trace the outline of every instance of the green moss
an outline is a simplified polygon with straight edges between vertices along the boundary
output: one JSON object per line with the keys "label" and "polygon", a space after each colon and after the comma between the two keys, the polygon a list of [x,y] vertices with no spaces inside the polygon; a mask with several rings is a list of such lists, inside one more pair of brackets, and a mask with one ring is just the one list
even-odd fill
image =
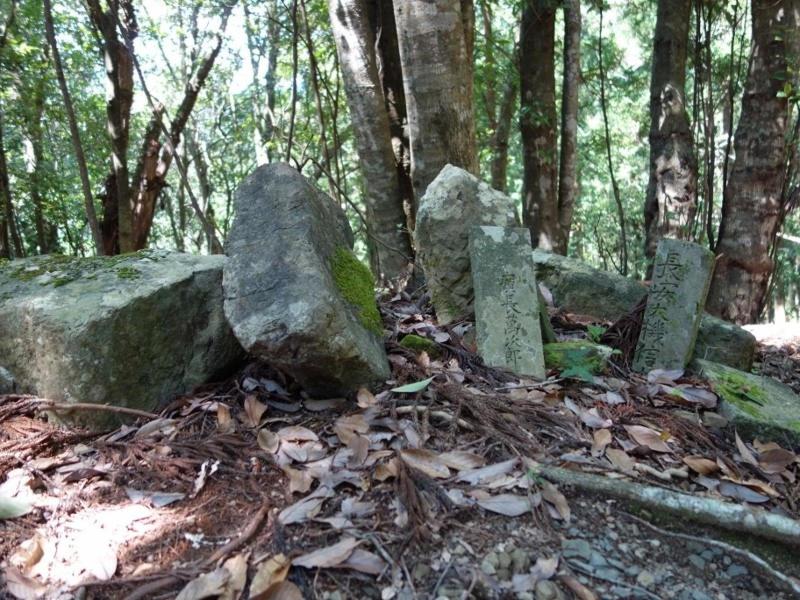
{"label": "green moss", "polygon": [[359,318],[364,327],[378,335],[382,335],[382,322],[374,296],[374,285],[371,272],[367,266],[360,262],[348,248],[340,247],[335,252],[331,259],[331,269],[335,284],[346,301],[357,309]]}
{"label": "green moss", "polygon": [[116,271],[118,278],[123,279],[136,279],[141,276],[141,272],[138,269],[128,266],[118,268]]}
{"label": "green moss", "polygon": [[725,400],[734,404],[742,410],[753,416],[758,416],[757,406],[762,404],[768,400],[765,391],[759,386],[754,384],[741,374],[731,371],[714,372],[710,379],[715,392]]}
{"label": "green moss", "polygon": [[599,373],[603,371],[612,352],[612,348],[583,340],[550,343],[544,345],[544,353],[545,363],[548,369],[556,369],[560,371],[578,368],[583,368],[593,373]]}
{"label": "green moss", "polygon": [[25,260],[22,264],[16,261],[0,266],[3,272],[13,279],[20,281],[30,281],[43,276],[49,276],[39,283],[43,286],[60,287],[79,279],[94,279],[99,272],[110,270],[116,272],[119,278],[128,280],[137,278],[142,274],[137,269],[127,264],[144,258],[156,261],[157,255],[151,251],[145,250],[139,252],[110,256],[85,257],[87,258],[60,255],[46,255]]}
{"label": "green moss", "polygon": [[426,351],[428,355],[435,358],[440,354],[437,344],[433,340],[414,334],[408,334],[401,339],[399,343],[402,346],[416,352]]}

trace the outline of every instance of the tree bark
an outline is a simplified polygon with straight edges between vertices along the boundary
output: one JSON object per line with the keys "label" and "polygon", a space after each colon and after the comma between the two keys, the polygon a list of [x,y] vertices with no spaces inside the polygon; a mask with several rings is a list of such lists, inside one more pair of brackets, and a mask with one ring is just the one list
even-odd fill
{"label": "tree bark", "polygon": [[492,154],[491,163],[491,187],[503,192],[507,192],[507,177],[509,142],[511,131],[511,125],[517,101],[519,88],[516,74],[512,72],[509,77],[504,88],[497,117],[496,126],[491,139]]}
{"label": "tree bark", "polygon": [[8,172],[3,133],[3,111],[0,109],[0,200],[3,204],[2,210],[4,217],[5,226],[0,237],[2,244],[2,258],[19,258],[24,256],[24,248],[16,225]]}
{"label": "tree bark", "polygon": [[558,235],[555,251],[562,255],[567,255],[573,213],[578,193],[577,162],[577,143],[580,73],[581,9],[580,0],[564,0],[564,55],[561,121],[561,143],[558,194],[558,204],[559,222]]}
{"label": "tree bark", "polygon": [[685,106],[685,73],[692,0],[659,0],[653,48],[650,94],[650,174],[644,209],[645,229],[645,254],[652,261],[659,240],[665,238],[689,239],[697,205],[697,163],[694,152],[692,134]]}
{"label": "tree bark", "polygon": [[103,240],[96,213],[89,179],[87,166],[71,96],[65,78],[53,24],[52,12],[50,0],[43,0],[43,4],[46,34],[52,54],[52,59],[68,120],[72,145],[79,172],[86,216],[95,245],[95,250],[98,255],[104,254]]}
{"label": "tree bark", "polygon": [[412,182],[417,198],[421,198],[429,184],[446,164],[453,164],[477,175],[479,171],[472,94],[472,4],[470,0],[404,0],[394,2],[394,11],[397,28],[409,125]]}
{"label": "tree bark", "polygon": [[44,110],[44,77],[36,85],[30,98],[33,110],[28,128],[32,152],[32,162],[29,174],[30,197],[34,208],[34,219],[38,250],[39,254],[46,254],[50,252],[53,241],[53,228],[46,218],[44,210],[44,203],[40,189],[43,175],[41,171],[43,156],[43,139],[42,122]]}
{"label": "tree bark", "polygon": [[413,255],[403,207],[403,196],[398,179],[387,110],[378,73],[374,37],[371,30],[368,11],[364,0],[329,0],[328,7],[343,76],[364,183],[370,253],[374,274],[382,279],[393,280],[408,274],[408,268]]}
{"label": "tree bark", "polygon": [[367,5],[371,15],[371,28],[377,41],[376,64],[383,91],[385,105],[388,116],[392,147],[395,157],[395,166],[408,225],[412,232],[415,224],[416,204],[411,176],[410,142],[409,137],[407,112],[397,30],[394,15],[392,0],[368,0]]}
{"label": "tree bark", "polygon": [[127,162],[131,113],[133,98],[133,58],[131,50],[119,38],[117,31],[117,20],[125,21],[128,31],[128,41],[130,45],[138,32],[131,0],[121,0],[104,11],[99,0],[87,0],[90,18],[103,40],[103,50],[106,73],[106,105],[107,127],[111,142],[111,173],[106,184],[106,197],[104,201],[103,244],[107,254],[135,251],[133,210]]}
{"label": "tree bark", "polygon": [[742,101],[742,109],[734,140],[735,156],[723,202],[719,241],[716,248],[718,259],[707,304],[708,312],[739,324],[753,323],[758,320],[766,300],[767,285],[774,268],[771,249],[775,244],[783,213],[782,193],[785,180],[787,155],[786,140],[789,124],[789,105],[786,97],[780,97],[789,64],[790,51],[797,42],[797,0],[752,0],[752,47],[750,63]]}
{"label": "tree bark", "polygon": [[554,250],[560,238],[557,196],[557,152],[554,57],[555,5],[554,0],[526,0],[522,13],[520,37],[520,80],[521,106],[520,127],[523,149],[523,220],[530,231],[534,245],[547,250]]}

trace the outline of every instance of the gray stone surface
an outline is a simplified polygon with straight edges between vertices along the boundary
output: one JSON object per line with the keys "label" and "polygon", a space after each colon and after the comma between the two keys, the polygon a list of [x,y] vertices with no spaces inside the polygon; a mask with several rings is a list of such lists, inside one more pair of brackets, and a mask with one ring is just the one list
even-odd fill
{"label": "gray stone surface", "polygon": [[16,392],[16,383],[15,379],[11,373],[6,369],[0,366],[0,394],[10,394]]}
{"label": "gray stone surface", "polygon": [[[58,401],[98,403],[149,410],[183,392],[223,374],[244,356],[225,319],[222,308],[222,256],[198,256],[160,251],[146,251],[130,255],[81,259],[61,256],[46,256],[16,261],[0,266],[0,364],[14,374],[19,389]],[[63,419],[96,428],[117,425],[121,417],[109,412],[77,411]]]}
{"label": "gray stone surface", "polygon": [[471,266],[475,296],[475,313],[478,350],[486,365],[506,368],[518,374],[545,378],[544,356],[539,316],[538,291],[530,251],[530,234],[528,229],[490,226],[472,227],[469,243]]}
{"label": "gray stone surface", "polygon": [[773,378],[746,373],[721,364],[696,359],[692,364],[692,369],[708,379],[720,399],[719,411],[741,435],[784,443],[788,441],[795,445],[800,445],[800,397],[789,387]]}
{"label": "gray stone surface", "polygon": [[653,279],[649,291],[643,322],[632,365],[635,370],[646,373],[654,369],[684,369],[691,359],[714,265],[714,254],[704,247],[690,242],[663,238],[658,245],[654,261]]}
{"label": "gray stone surface", "polygon": [[470,230],[473,226],[488,225],[510,227],[519,226],[514,203],[510,198],[462,169],[447,164],[428,187],[425,194],[420,200],[416,218],[415,238],[417,257],[423,268],[439,322],[444,324],[472,310],[473,290],[468,247]]}
{"label": "gray stone surface", "polygon": [[389,367],[382,340],[382,326],[375,301],[370,271],[352,254],[353,236],[344,213],[333,200],[310,184],[301,174],[287,164],[271,164],[260,167],[241,184],[236,196],[236,214],[227,245],[228,260],[224,272],[225,313],[243,347],[254,355],[291,374],[312,395],[345,394],[362,385],[383,381],[389,377]]}
{"label": "gray stone surface", "polygon": [[[532,252],[538,281],[546,286],[552,294],[556,307],[575,313],[595,316],[613,322],[632,310],[647,293],[647,288],[641,283],[614,273],[593,268],[578,260],[536,249]],[[737,326],[714,317],[706,313],[702,317],[695,345],[694,357],[715,361],[744,370],[750,370],[755,352],[756,340],[752,334]]]}

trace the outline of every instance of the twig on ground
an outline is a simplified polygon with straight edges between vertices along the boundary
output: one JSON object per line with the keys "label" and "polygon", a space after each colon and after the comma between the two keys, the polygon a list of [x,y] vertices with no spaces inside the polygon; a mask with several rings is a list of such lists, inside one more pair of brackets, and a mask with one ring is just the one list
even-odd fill
{"label": "twig on ground", "polygon": [[67,412],[75,410],[85,410],[109,412],[134,416],[145,418],[150,420],[159,418],[159,415],[150,412],[124,407],[90,403],[64,403],[41,398],[36,400],[38,405],[37,410],[51,410],[57,412]]}
{"label": "twig on ground", "polygon": [[236,539],[232,540],[217,550],[207,559],[202,563],[206,566],[210,566],[222,559],[249,541],[258,530],[269,512],[270,504],[265,500],[259,510],[245,528]]}

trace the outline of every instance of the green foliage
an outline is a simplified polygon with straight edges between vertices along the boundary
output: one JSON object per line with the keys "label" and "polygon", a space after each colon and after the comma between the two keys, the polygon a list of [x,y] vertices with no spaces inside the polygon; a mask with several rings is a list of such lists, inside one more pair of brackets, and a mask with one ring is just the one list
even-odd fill
{"label": "green foliage", "polygon": [[427,338],[414,334],[407,334],[401,339],[399,343],[402,347],[407,348],[416,352],[426,352],[431,357],[435,358],[440,354],[436,342]]}
{"label": "green foliage", "polygon": [[337,287],[345,300],[356,309],[360,320],[363,326],[377,335],[382,335],[382,320],[376,304],[374,285],[371,272],[348,248],[337,248],[331,260],[331,271]]}
{"label": "green foliage", "polygon": [[557,369],[562,377],[572,377],[591,382],[595,374],[601,373],[605,368],[609,358],[613,352],[611,348],[583,340],[557,342],[544,345],[544,354],[545,364],[548,369]]}
{"label": "green foliage", "polygon": [[596,343],[599,343],[601,338],[606,331],[605,327],[594,325],[587,325],[587,333],[590,340]]}

